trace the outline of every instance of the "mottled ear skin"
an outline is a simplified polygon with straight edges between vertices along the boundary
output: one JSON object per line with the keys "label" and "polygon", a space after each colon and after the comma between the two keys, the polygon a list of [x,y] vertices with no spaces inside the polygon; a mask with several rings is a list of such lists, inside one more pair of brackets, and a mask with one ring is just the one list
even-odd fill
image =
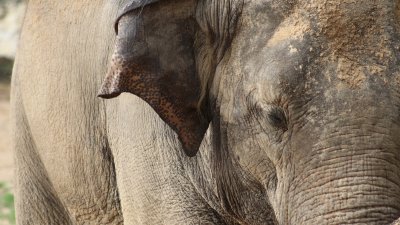
{"label": "mottled ear skin", "polygon": [[196,73],[193,45],[196,26],[196,22],[190,17],[178,12],[174,15],[165,15],[170,17],[164,19],[162,15],[145,17],[146,13],[133,11],[125,13],[118,20],[117,28],[118,34],[110,68],[98,96],[106,99],[116,97],[124,92],[132,93],[147,102],[168,125],[177,133],[186,154],[191,157],[197,153],[210,121],[199,114],[197,108],[197,102],[199,98],[199,82]]}

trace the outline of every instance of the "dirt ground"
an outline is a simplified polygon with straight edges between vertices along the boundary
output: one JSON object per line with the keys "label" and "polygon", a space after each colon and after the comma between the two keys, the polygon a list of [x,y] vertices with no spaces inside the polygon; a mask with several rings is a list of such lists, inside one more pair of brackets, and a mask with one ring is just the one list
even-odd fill
{"label": "dirt ground", "polygon": [[10,88],[8,84],[0,83],[0,182],[5,182],[9,185],[12,185],[13,179],[13,155],[11,149],[9,118],[10,107],[9,98],[9,92]]}

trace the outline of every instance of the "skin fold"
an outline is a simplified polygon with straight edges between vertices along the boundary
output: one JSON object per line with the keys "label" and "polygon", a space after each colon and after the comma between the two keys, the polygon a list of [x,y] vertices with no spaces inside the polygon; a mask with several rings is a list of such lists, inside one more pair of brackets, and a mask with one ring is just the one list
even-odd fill
{"label": "skin fold", "polygon": [[400,108],[399,34],[400,8],[398,0],[304,0],[162,0],[132,8],[132,1],[71,1],[29,0],[12,79],[12,117],[16,170],[16,207],[18,224],[330,224],[395,224],[400,215],[400,193],[399,114]]}

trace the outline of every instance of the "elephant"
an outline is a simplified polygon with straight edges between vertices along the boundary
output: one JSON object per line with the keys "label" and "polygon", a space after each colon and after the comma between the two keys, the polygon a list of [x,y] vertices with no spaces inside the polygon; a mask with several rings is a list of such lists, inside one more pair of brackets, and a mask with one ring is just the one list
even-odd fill
{"label": "elephant", "polygon": [[16,208],[18,224],[327,224],[395,224],[400,215],[400,108],[400,0],[342,0],[166,0],[70,1],[30,0],[27,7],[12,79],[12,117],[16,172]]}

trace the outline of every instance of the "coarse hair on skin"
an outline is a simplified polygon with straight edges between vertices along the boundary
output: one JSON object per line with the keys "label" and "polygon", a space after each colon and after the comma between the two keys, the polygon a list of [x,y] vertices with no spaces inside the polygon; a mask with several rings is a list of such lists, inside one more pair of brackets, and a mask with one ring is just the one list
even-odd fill
{"label": "coarse hair on skin", "polygon": [[200,30],[196,36],[194,45],[196,53],[196,64],[200,82],[200,95],[197,106],[200,113],[204,113],[204,107],[207,105],[208,95],[214,76],[216,68],[219,63],[222,59],[226,51],[229,47],[234,36],[240,14],[242,10],[243,0],[199,0],[197,4],[196,15],[196,19],[200,27]]}
{"label": "coarse hair on skin", "polygon": [[235,168],[237,165],[234,160],[230,156],[230,151],[227,142],[226,127],[221,122],[218,114],[219,110],[212,99],[210,99],[209,92],[214,79],[216,68],[229,48],[234,37],[240,15],[242,11],[243,4],[243,0],[198,0],[196,12],[196,18],[199,25],[200,29],[196,36],[194,45],[195,49],[197,71],[199,75],[200,85],[200,96],[197,107],[199,111],[202,115],[211,116],[207,113],[212,113],[213,141],[213,147],[212,160],[213,167],[212,169],[216,179],[217,193],[226,214],[225,218],[236,224],[236,223],[243,224],[244,220],[242,215],[241,196],[244,192],[244,187],[243,182],[248,183],[252,181],[245,181],[247,177],[243,174],[238,174]]}

